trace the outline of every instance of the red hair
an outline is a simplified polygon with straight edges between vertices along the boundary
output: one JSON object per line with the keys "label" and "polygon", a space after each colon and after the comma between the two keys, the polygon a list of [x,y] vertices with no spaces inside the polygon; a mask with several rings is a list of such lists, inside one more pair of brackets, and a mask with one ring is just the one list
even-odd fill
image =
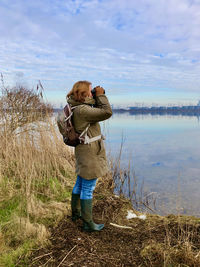
{"label": "red hair", "polygon": [[86,97],[88,96],[89,92],[89,87],[91,84],[91,82],[87,81],[79,81],[74,84],[72,89],[71,90],[67,95],[68,98],[71,95],[73,95],[75,100],[80,102],[84,102]]}

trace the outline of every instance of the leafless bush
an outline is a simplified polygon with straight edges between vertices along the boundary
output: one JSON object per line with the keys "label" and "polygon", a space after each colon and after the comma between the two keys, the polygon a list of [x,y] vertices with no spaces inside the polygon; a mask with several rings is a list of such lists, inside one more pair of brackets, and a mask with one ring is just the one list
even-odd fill
{"label": "leafless bush", "polygon": [[32,123],[32,122],[45,119],[47,115],[52,114],[53,110],[50,104],[44,103],[43,98],[43,88],[39,80],[36,90],[32,89],[28,89],[22,86],[18,86],[11,88],[5,87],[2,74],[1,75],[1,90],[2,94],[0,98],[0,111],[1,109],[0,118],[1,129],[9,133],[9,134],[14,132],[18,127],[22,127],[28,123]]}

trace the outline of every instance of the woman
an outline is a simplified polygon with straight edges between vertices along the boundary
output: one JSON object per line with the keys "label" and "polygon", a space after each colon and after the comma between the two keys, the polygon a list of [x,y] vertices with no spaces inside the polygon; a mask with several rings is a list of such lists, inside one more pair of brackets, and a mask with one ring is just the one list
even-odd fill
{"label": "woman", "polygon": [[71,206],[72,210],[72,220],[74,221],[81,217],[83,221],[83,230],[88,231],[99,231],[104,228],[104,224],[94,224],[92,216],[92,202],[93,194],[96,184],[97,178],[105,175],[108,170],[104,146],[99,122],[110,118],[112,114],[112,110],[103,88],[99,86],[95,88],[95,99],[92,95],[92,86],[90,82],[86,81],[80,81],[75,83],[72,89],[68,94],[67,102],[73,107],[75,107],[73,111],[73,124],[77,133],[84,133],[85,138],[87,138],[87,144],[80,144],[75,147],[76,168],[77,180],[72,192]]}

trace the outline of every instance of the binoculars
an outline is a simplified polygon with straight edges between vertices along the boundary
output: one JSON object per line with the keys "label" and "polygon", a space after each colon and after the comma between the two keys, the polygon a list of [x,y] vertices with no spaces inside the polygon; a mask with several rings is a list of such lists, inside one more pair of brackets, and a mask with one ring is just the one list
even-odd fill
{"label": "binoculars", "polygon": [[[97,86],[95,87],[94,87],[91,91],[93,98],[96,98],[96,88],[101,86]],[[105,91],[104,89],[104,93],[105,95]]]}

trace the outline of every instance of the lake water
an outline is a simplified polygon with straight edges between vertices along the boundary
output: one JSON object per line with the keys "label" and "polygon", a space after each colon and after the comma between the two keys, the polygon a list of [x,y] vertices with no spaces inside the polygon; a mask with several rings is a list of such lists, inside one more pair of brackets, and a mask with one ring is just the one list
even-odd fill
{"label": "lake water", "polygon": [[121,143],[123,138],[123,150],[121,160],[122,166],[126,168],[129,161],[140,186],[144,182],[143,189],[145,192],[152,193],[156,199],[156,211],[161,214],[178,213],[200,216],[200,123],[197,117],[138,115],[130,115],[128,112],[123,114],[114,114],[110,119],[105,122],[101,123],[103,131],[106,136],[106,146],[108,154],[110,153],[114,158],[119,152]]}

